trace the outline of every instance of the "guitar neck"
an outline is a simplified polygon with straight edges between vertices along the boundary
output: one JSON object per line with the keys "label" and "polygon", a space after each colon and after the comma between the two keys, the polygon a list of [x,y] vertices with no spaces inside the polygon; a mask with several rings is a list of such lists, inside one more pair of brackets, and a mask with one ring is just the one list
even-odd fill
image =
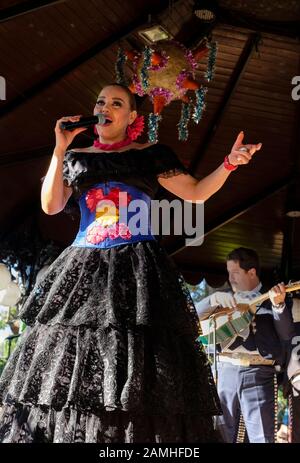
{"label": "guitar neck", "polygon": [[[253,299],[247,303],[239,303],[237,304],[239,312],[245,312],[249,311],[253,314],[255,314],[257,306],[261,304],[269,298],[269,293],[267,292]],[[213,317],[218,317],[221,315],[230,314],[234,314],[235,310],[231,308],[218,307],[203,320]],[[290,292],[295,291],[300,289],[300,281],[285,286],[286,292]]]}
{"label": "guitar neck", "polygon": [[[251,306],[255,306],[259,305],[268,299],[269,299],[269,292],[267,292],[263,294],[259,296],[258,296],[252,300],[251,301],[249,305]],[[286,292],[290,292],[295,291],[300,289],[300,282],[296,282],[285,286]]]}

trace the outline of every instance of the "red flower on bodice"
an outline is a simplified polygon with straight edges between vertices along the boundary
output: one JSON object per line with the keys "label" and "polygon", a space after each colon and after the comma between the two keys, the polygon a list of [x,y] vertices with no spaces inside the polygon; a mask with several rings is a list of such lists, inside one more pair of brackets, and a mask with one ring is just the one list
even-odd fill
{"label": "red flower on bodice", "polygon": [[123,206],[127,206],[130,202],[132,198],[128,193],[121,190],[117,187],[113,187],[108,194],[104,195],[102,188],[94,188],[88,191],[86,195],[86,202],[87,206],[91,212],[95,211],[98,203],[102,200],[108,200],[113,201],[116,207]]}

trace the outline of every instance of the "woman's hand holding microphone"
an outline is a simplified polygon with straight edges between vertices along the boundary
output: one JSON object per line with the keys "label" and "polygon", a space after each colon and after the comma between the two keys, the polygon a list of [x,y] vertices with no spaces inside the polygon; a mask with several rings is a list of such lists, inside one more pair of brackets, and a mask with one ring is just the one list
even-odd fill
{"label": "woman's hand holding microphone", "polygon": [[70,121],[71,122],[76,122],[80,120],[82,116],[81,115],[77,115],[75,116],[71,116],[63,117],[58,120],[57,120],[55,128],[56,144],[56,148],[65,151],[72,142],[75,137],[80,133],[88,129],[85,127],[77,128],[71,131],[69,130],[63,130],[60,126],[61,123]]}

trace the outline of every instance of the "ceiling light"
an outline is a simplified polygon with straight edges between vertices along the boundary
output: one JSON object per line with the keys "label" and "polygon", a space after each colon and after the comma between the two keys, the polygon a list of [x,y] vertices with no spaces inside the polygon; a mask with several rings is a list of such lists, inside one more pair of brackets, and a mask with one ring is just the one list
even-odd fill
{"label": "ceiling light", "polygon": [[138,31],[138,34],[142,37],[145,42],[151,45],[162,40],[170,40],[172,37],[170,33],[160,25],[156,24],[152,26],[142,30]]}
{"label": "ceiling light", "polygon": [[209,23],[215,21],[217,16],[217,12],[218,6],[216,1],[212,0],[195,0],[193,9],[194,13],[197,17],[199,19],[203,22],[205,22]]}

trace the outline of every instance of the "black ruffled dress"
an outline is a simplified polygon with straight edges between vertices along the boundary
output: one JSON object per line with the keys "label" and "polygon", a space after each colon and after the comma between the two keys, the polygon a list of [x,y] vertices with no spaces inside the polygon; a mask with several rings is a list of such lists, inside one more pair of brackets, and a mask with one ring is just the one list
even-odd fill
{"label": "black ruffled dress", "polygon": [[[209,364],[201,345],[196,340],[199,333],[196,313],[191,299],[170,259],[147,227],[137,236],[132,231],[132,227],[121,220],[121,208],[128,207],[134,199],[148,204],[155,195],[159,186],[157,178],[184,173],[185,169],[171,150],[163,145],[153,145],[142,150],[132,149],[124,152],[92,153],[67,151],[64,162],[64,182],[73,187],[74,195],[81,208],[81,224],[75,241],[56,259],[33,289],[21,310],[21,317],[28,326],[12,354],[0,379],[0,442],[89,442],[94,443],[141,442],[145,443],[166,442],[209,442],[215,440],[211,417],[221,412]],[[120,191],[127,196],[120,200]]]}

